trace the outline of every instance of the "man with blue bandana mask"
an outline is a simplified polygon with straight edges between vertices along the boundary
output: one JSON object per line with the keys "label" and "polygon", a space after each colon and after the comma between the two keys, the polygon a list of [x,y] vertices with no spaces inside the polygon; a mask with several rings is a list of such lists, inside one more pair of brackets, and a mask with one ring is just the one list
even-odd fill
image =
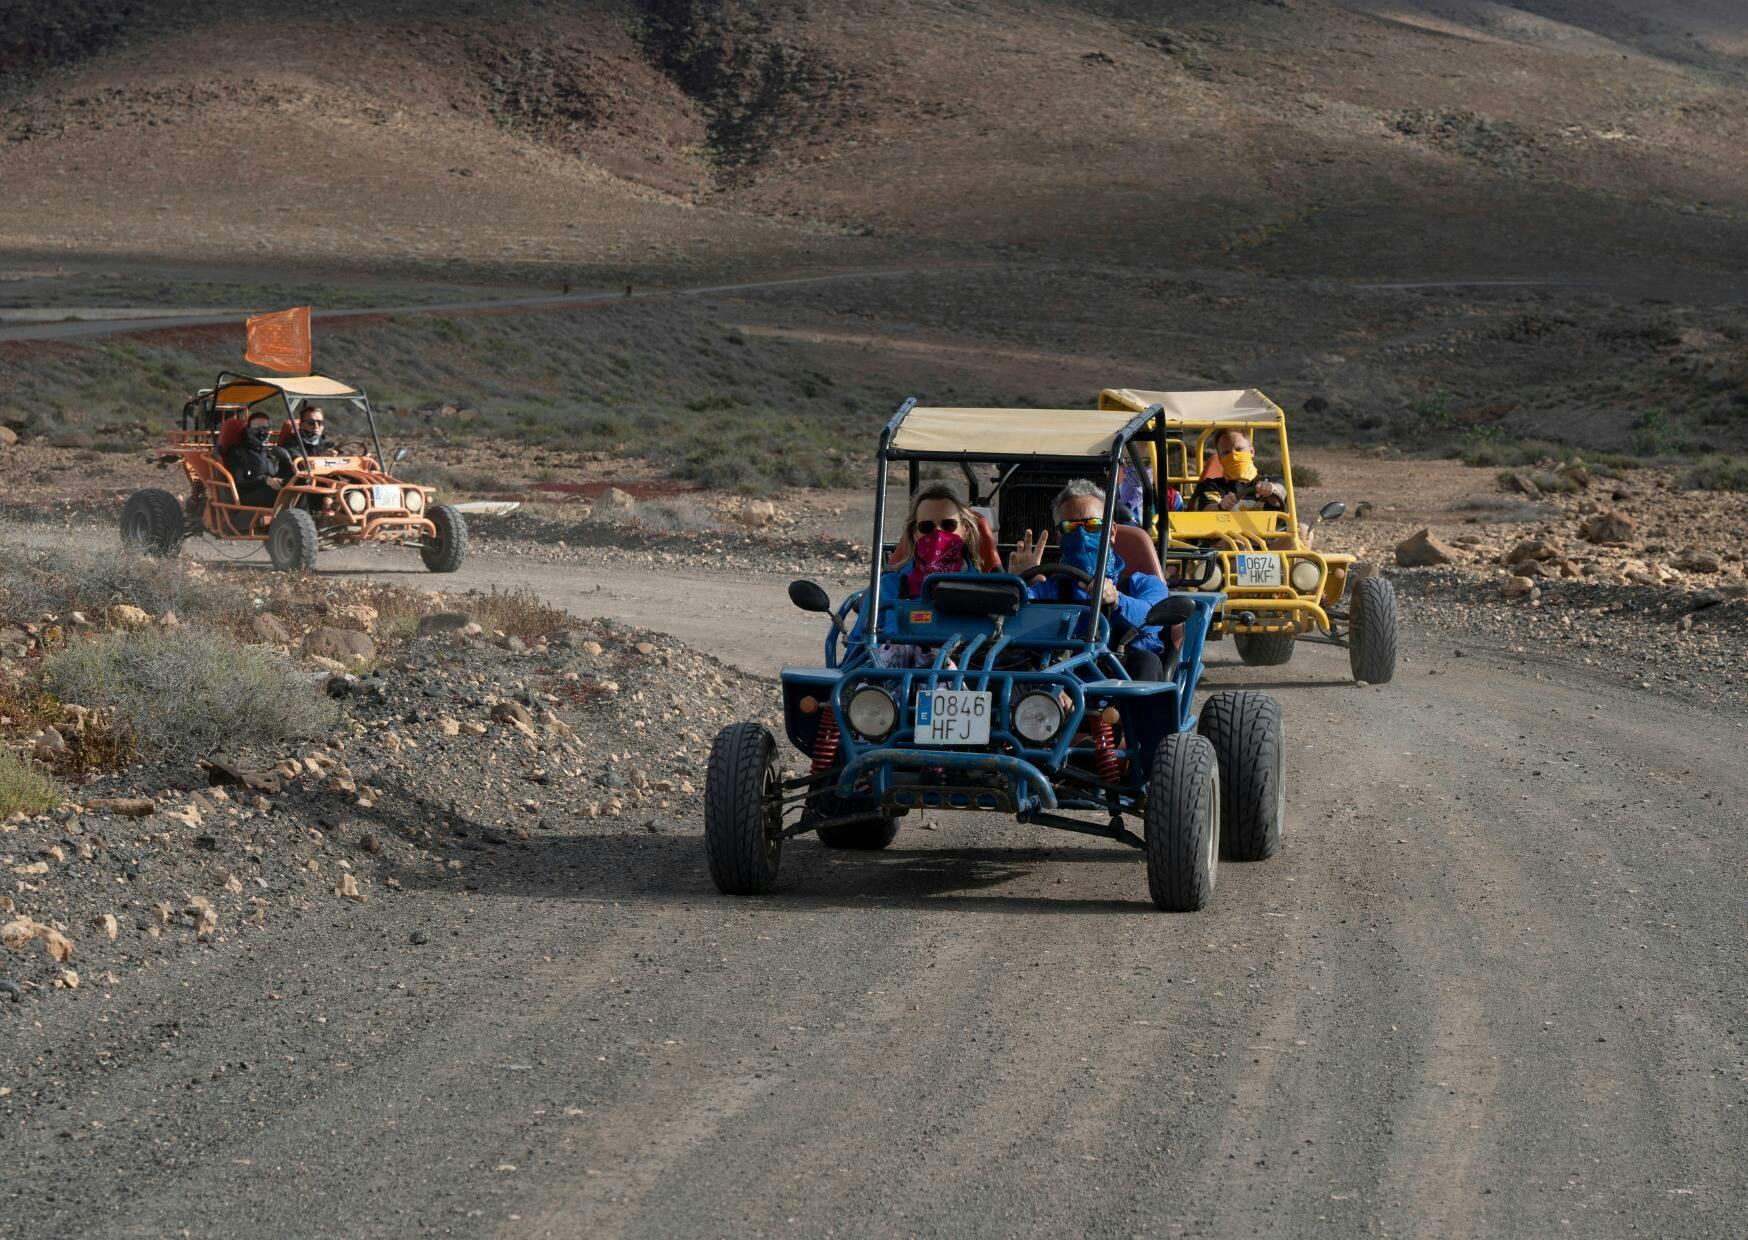
{"label": "man with blue bandana mask", "polygon": [[[1129,571],[1114,550],[1108,552],[1102,604],[1110,617],[1112,642],[1117,644],[1133,631],[1125,664],[1134,680],[1164,680],[1164,655],[1169,645],[1158,627],[1145,627],[1144,620],[1153,607],[1170,594],[1166,581],[1150,573]],[[1060,561],[1096,577],[1096,556],[1103,537],[1104,491],[1088,480],[1073,480],[1056,496],[1053,506],[1061,548]],[[1040,564],[1050,534],[1045,530],[1035,538],[1029,529],[1009,557],[1009,572],[1022,573]],[[1067,579],[1043,577],[1030,588],[1031,598],[1048,601],[1085,600],[1087,588]]]}

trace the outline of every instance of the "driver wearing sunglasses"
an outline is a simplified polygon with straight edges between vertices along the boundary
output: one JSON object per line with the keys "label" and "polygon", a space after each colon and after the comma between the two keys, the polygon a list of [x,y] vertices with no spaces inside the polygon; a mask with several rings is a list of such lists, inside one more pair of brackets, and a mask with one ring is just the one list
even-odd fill
{"label": "driver wearing sunglasses", "polygon": [[[1107,554],[1102,606],[1110,615],[1113,641],[1119,641],[1133,629],[1125,665],[1135,680],[1165,680],[1164,655],[1168,645],[1159,627],[1143,625],[1149,611],[1170,594],[1166,581],[1150,573],[1128,571],[1122,559],[1111,549]],[[1097,553],[1105,531],[1103,516],[1106,499],[1103,489],[1088,480],[1075,480],[1066,485],[1054,500],[1055,533],[1061,547],[1060,562],[1096,576]],[[1018,574],[1040,565],[1050,538],[1050,530],[1036,536],[1028,529],[1009,557],[1009,571]],[[1045,577],[1030,587],[1031,598],[1052,601],[1086,599],[1086,587],[1062,577]]]}
{"label": "driver wearing sunglasses", "polygon": [[336,455],[336,444],[325,435],[326,424],[324,412],[313,404],[305,403],[299,410],[295,431],[289,424],[281,433],[279,445],[295,453],[316,456]]}

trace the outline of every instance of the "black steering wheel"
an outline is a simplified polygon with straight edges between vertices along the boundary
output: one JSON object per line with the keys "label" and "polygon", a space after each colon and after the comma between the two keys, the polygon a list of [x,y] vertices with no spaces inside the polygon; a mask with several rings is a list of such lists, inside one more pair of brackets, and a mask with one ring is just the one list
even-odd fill
{"label": "black steering wheel", "polygon": [[351,440],[349,441],[337,441],[334,445],[332,454],[340,456],[371,456],[371,446],[364,440]]}
{"label": "black steering wheel", "polygon": [[1075,566],[1058,561],[1048,565],[1041,563],[1022,571],[1017,575],[1028,582],[1039,577],[1048,577],[1052,579],[1066,579],[1085,587],[1089,592],[1094,580],[1093,575]]}

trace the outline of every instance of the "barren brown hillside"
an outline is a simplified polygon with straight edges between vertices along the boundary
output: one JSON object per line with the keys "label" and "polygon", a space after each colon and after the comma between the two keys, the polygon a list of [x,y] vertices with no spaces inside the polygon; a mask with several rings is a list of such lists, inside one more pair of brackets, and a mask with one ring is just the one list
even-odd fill
{"label": "barren brown hillside", "polygon": [[899,251],[1237,265],[1278,273],[1411,278],[1739,272],[1748,254],[1748,15],[1724,0],[1642,3],[1203,0],[1159,3],[701,2],[245,3],[23,0],[0,14],[5,103],[0,118],[1,247],[16,254],[152,255],[165,258],[580,272],[853,263]]}

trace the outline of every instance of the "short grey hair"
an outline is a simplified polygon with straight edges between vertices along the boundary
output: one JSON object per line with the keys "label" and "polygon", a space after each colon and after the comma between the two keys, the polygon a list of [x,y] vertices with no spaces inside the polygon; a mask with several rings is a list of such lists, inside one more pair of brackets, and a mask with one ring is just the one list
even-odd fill
{"label": "short grey hair", "polygon": [[1053,517],[1063,505],[1071,501],[1090,497],[1097,499],[1102,507],[1105,503],[1107,498],[1104,490],[1091,480],[1082,478],[1069,481],[1057,494],[1052,502],[1051,511]]}

